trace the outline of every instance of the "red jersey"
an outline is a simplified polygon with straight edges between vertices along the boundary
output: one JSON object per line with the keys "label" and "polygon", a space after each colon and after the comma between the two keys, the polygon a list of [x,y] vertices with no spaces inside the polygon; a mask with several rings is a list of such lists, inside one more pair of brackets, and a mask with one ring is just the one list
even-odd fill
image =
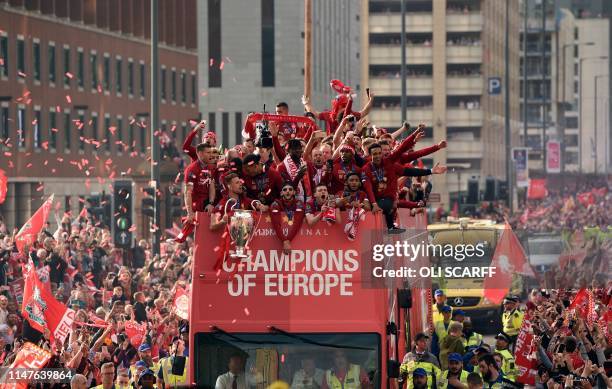
{"label": "red jersey", "polygon": [[[318,119],[326,121],[326,129],[328,135],[334,134],[336,130],[339,125],[339,121],[335,117],[334,119],[332,111],[323,111],[318,114]],[[359,112],[350,111],[349,114],[353,115],[357,121],[361,119],[361,113]]]}
{"label": "red jersey", "polygon": [[344,163],[340,157],[339,157],[334,160],[332,169],[331,178],[329,185],[331,193],[337,193],[343,190],[345,183],[346,176],[350,173],[355,172],[361,176],[362,171],[360,167],[357,166],[354,160],[352,160],[347,164]]}
{"label": "red jersey", "polygon": [[209,198],[210,185],[214,183],[214,169],[212,169],[203,162],[199,160],[197,160],[188,165],[189,166],[185,169],[184,178],[184,182],[193,184],[192,199],[192,206],[194,211],[204,211],[206,205],[208,204]]}
{"label": "red jersey", "polygon": [[253,177],[245,175],[243,179],[247,194],[250,198],[257,199],[266,205],[270,205],[274,199],[278,197],[283,183],[280,174],[274,169],[268,169],[267,171]]}
{"label": "red jersey", "polygon": [[[283,199],[278,199],[273,202],[270,208],[270,212],[273,226],[278,238],[282,241],[288,240],[290,241],[296,236],[299,231],[304,218],[305,207],[303,202],[294,198],[293,200],[287,201]],[[289,228],[284,230],[282,227],[284,221],[283,216],[287,216],[286,223]]]}
{"label": "red jersey", "polygon": [[366,192],[360,189],[356,191],[351,191],[346,189],[337,193],[337,198],[342,199],[342,204],[340,207],[341,211],[351,207],[351,203],[355,201],[359,202],[361,204],[368,199]]}
{"label": "red jersey", "polygon": [[[227,212],[234,209],[249,210],[253,210],[252,204],[254,200],[247,197],[246,194],[241,194],[238,199],[231,199],[233,200],[227,207]],[[215,213],[219,213],[221,216],[225,216],[225,207],[229,199],[230,199],[228,195],[224,195],[219,202],[215,208]]]}

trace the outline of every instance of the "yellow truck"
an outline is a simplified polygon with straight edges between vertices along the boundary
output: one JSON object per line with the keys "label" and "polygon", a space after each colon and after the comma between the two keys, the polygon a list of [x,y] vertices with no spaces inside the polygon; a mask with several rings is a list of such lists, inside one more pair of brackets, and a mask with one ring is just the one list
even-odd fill
{"label": "yellow truck", "polygon": [[[448,267],[485,267],[490,266],[498,240],[504,228],[504,224],[488,220],[465,218],[450,218],[445,222],[428,225],[429,244],[445,246],[451,245],[457,248],[452,255],[440,250],[431,250],[430,255],[431,266]],[[465,276],[468,272],[463,272],[462,276],[458,277],[442,273],[440,277],[434,278],[432,282],[434,290],[438,288],[443,289],[447,297],[447,303],[455,309],[462,309],[479,331],[494,333],[501,327],[501,316],[502,308],[500,304],[494,304],[483,297],[483,282],[484,278]],[[460,247],[469,245],[478,247],[474,253],[460,260],[457,254]],[[513,280],[513,290],[517,288]]]}

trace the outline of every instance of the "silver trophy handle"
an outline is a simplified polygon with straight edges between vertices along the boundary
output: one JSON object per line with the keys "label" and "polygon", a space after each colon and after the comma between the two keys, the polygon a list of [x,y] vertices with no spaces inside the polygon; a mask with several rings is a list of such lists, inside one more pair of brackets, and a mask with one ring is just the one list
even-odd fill
{"label": "silver trophy handle", "polygon": [[233,206],[229,209],[232,210],[237,206],[237,201],[232,198],[228,198],[224,207],[224,214],[227,215],[227,208],[230,203],[233,203]]}

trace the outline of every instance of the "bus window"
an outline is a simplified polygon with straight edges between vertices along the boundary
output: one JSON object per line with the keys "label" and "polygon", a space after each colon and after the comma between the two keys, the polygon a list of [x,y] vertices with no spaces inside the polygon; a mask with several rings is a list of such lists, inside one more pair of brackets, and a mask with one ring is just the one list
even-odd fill
{"label": "bus window", "polygon": [[274,381],[279,380],[285,381],[294,389],[316,389],[330,387],[327,383],[327,379],[335,379],[335,371],[346,371],[345,387],[369,389],[380,388],[380,335],[373,333],[346,333],[340,334],[326,333],[310,334],[294,333],[215,333],[195,333],[195,382],[198,387],[209,389],[232,389],[233,380],[236,375],[236,389],[264,389]]}

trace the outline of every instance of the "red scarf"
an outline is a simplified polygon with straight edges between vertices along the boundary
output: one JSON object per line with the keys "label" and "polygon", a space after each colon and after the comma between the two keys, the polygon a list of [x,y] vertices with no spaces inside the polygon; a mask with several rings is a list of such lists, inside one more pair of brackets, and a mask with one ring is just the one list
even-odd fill
{"label": "red scarf", "polygon": [[[311,193],[310,188],[310,177],[307,168],[303,178],[300,185],[296,188],[298,195],[303,196],[304,202],[308,193]],[[289,175],[291,180],[295,180],[299,170],[299,167],[288,154],[283,162]],[[300,165],[306,165],[306,163],[302,157],[300,160]]]}

